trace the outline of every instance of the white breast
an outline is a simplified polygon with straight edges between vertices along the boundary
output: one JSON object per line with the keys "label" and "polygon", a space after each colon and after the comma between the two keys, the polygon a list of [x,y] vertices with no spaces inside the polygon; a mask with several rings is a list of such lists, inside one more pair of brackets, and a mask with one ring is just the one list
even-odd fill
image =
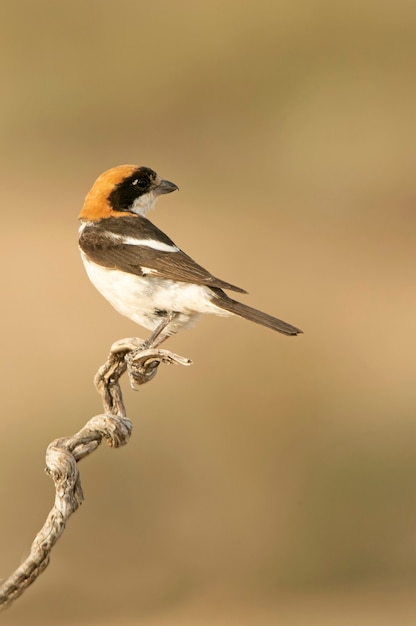
{"label": "white breast", "polygon": [[158,311],[176,312],[180,314],[171,329],[172,333],[194,321],[203,313],[210,313],[227,316],[231,314],[216,306],[212,300],[213,294],[209,287],[195,284],[175,281],[152,276],[143,277],[117,270],[109,269],[90,261],[81,250],[81,255],[86,271],[91,281],[97,289],[112,305],[118,312],[144,327],[153,330],[158,326],[162,318]]}

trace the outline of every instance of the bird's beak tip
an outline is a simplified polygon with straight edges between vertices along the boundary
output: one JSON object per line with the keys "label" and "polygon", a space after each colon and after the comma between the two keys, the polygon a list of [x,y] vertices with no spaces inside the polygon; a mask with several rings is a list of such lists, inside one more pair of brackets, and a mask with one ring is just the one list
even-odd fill
{"label": "bird's beak tip", "polygon": [[170,181],[166,180],[161,180],[161,182],[157,185],[156,190],[159,195],[164,194],[170,193],[176,190],[179,190],[179,187],[174,183]]}

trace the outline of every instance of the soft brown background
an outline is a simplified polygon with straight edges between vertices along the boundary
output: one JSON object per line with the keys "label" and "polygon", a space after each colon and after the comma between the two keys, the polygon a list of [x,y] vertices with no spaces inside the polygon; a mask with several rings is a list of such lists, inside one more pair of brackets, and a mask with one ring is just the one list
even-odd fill
{"label": "soft brown background", "polygon": [[195,360],[192,368],[164,368],[153,382],[135,394],[123,386],[134,433],[128,446],[115,452],[103,447],[81,465],[86,502],[69,524],[46,572],[1,620],[5,625],[274,625],[291,626],[415,624],[416,616],[415,213],[416,4],[409,1],[276,1],[42,1],[6,0],[0,6],[1,130],[1,336],[0,577],[6,577],[24,557],[53,500],[52,482],[43,474],[45,447],[54,438],[74,432],[101,408],[91,381],[114,339],[146,332],[114,312],[89,283],[78,257],[76,219],[86,193],[100,171],[123,162],[150,166],[180,186],[180,192],[162,199],[151,218],[191,255],[219,276],[249,289],[247,301],[305,329],[304,336],[289,339],[241,320],[203,319],[195,328],[174,338],[168,347]]}

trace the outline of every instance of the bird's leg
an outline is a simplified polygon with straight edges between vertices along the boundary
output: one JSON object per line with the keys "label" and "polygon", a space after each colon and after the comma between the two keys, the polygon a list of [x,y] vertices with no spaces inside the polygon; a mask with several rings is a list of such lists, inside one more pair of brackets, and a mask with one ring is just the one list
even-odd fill
{"label": "bird's leg", "polygon": [[161,344],[168,336],[162,334],[168,325],[177,317],[178,313],[171,311],[163,318],[161,322],[156,328],[147,340],[146,339],[137,351],[137,352],[154,348]]}
{"label": "bird's leg", "polygon": [[148,339],[143,342],[136,348],[125,354],[124,358],[127,368],[127,372],[131,388],[135,390],[139,389],[140,385],[149,382],[156,375],[158,367],[161,363],[179,363],[185,365],[191,365],[191,360],[182,357],[166,350],[162,350],[157,348],[163,341],[169,337],[167,330],[169,325],[180,313],[171,312],[166,316],[156,328]]}
{"label": "bird's leg", "polygon": [[161,362],[176,362],[176,356],[166,351],[155,350],[169,335],[162,333],[179,313],[169,312],[162,320],[148,339],[141,343],[139,347],[126,354],[124,358],[127,365],[127,371],[132,389],[138,389],[139,385],[149,381],[153,378]]}

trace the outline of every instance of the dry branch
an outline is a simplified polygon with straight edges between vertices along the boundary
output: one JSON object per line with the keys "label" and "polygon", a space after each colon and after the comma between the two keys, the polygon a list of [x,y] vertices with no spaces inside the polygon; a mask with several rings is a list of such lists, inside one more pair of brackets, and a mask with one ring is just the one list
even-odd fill
{"label": "dry branch", "polygon": [[73,436],[54,440],[48,447],[46,453],[46,472],[54,482],[56,492],[54,505],[47,518],[44,525],[34,539],[28,557],[0,587],[0,609],[8,606],[24,592],[49,565],[51,550],[63,532],[67,521],[83,502],[83,495],[77,463],[96,449],[104,439],[110,447],[115,448],[127,444],[132,431],[132,423],[126,416],[119,379],[127,371],[131,387],[135,389],[153,379],[160,363],[191,365],[190,360],[165,350],[151,349],[141,350],[142,340],[134,337],[117,341],[112,345],[107,361],[99,368],[94,381],[102,399],[105,413],[92,418]]}

